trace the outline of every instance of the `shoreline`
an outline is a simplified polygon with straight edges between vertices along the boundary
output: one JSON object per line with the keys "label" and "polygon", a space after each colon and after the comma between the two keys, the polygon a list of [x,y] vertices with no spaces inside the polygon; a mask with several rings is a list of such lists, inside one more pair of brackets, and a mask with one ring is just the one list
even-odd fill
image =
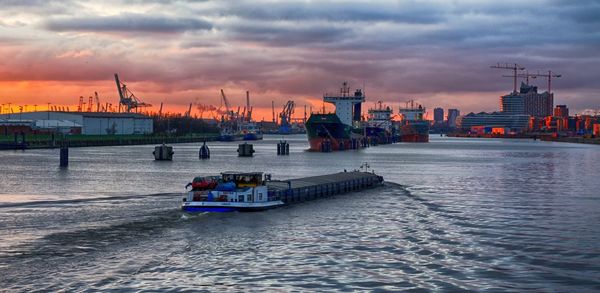
{"label": "shoreline", "polygon": [[489,138],[512,139],[529,139],[545,141],[552,142],[575,143],[582,144],[591,144],[600,145],[600,137],[593,138],[579,137],[555,137],[551,135],[547,134],[528,134],[508,135],[486,134],[446,134],[447,137],[470,138]]}
{"label": "shoreline", "polygon": [[[68,147],[85,147],[108,146],[139,145],[170,143],[186,143],[210,141],[216,140],[219,136],[218,134],[209,134],[200,136],[178,136],[174,137],[162,136],[131,136],[127,135],[123,136],[84,136],[68,137],[65,141]],[[47,149],[60,148],[62,143],[62,139],[34,139],[26,140],[25,144],[20,142],[8,141],[0,142],[0,150],[16,150],[39,149]]]}

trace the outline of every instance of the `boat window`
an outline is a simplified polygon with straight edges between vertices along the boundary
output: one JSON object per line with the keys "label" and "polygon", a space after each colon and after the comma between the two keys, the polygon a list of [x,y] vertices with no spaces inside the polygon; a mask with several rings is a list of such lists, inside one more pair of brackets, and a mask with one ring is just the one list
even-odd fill
{"label": "boat window", "polygon": [[243,195],[239,195],[238,200],[239,202],[243,202],[244,200],[244,196]]}
{"label": "boat window", "polygon": [[259,193],[259,195],[258,200],[261,201],[262,201],[262,193]]}

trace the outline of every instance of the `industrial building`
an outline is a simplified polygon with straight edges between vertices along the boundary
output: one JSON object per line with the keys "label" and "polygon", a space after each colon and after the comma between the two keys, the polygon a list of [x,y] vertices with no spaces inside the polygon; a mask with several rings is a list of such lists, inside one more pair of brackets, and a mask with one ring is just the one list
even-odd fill
{"label": "industrial building", "polygon": [[140,134],[149,134],[153,133],[153,118],[137,113],[88,112],[77,112],[41,111],[39,112],[29,112],[13,114],[6,114],[0,115],[0,119],[13,121],[18,120],[26,121],[34,127],[45,128],[45,129],[57,127],[56,132],[64,132],[64,127],[75,128],[81,128],[80,133],[86,135],[117,135]]}

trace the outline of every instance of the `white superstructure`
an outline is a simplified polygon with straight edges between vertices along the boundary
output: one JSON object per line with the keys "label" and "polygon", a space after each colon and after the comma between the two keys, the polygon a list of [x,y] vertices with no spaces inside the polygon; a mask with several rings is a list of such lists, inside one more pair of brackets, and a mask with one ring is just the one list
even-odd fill
{"label": "white superstructure", "polygon": [[361,111],[360,105],[365,101],[365,97],[363,94],[361,89],[357,89],[354,94],[355,95],[350,95],[350,90],[348,86],[347,82],[344,82],[339,95],[325,94],[324,97],[324,102],[330,103],[335,105],[336,109],[335,113],[341,121],[344,124],[352,126],[354,121],[360,121]]}

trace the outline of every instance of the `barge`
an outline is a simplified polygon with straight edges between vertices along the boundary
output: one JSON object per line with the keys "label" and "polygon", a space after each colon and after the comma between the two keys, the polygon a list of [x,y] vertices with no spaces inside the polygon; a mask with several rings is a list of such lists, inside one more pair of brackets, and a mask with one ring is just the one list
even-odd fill
{"label": "barge", "polygon": [[383,178],[373,172],[352,171],[287,180],[271,180],[271,175],[260,172],[245,173],[241,172],[223,172],[220,176],[198,177],[191,183],[192,189],[183,199],[181,209],[186,212],[221,212],[244,211],[260,211],[279,207],[285,205],[356,191],[383,185]]}

